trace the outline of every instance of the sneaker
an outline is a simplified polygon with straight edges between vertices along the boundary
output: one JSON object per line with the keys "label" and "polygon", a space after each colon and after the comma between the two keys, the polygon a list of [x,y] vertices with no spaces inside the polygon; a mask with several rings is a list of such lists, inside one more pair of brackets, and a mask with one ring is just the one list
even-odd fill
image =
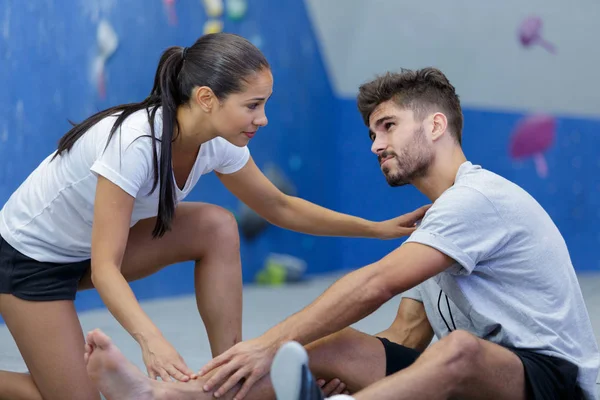
{"label": "sneaker", "polygon": [[271,380],[273,385],[277,400],[324,400],[325,398],[321,390],[308,367],[308,356],[303,346],[296,342],[288,342],[279,349],[274,359],[271,369]]}

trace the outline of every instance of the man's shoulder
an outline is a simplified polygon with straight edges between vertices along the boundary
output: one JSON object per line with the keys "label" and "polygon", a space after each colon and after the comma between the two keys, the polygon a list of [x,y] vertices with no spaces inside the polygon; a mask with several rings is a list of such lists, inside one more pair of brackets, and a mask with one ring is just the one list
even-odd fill
{"label": "man's shoulder", "polygon": [[447,190],[434,202],[430,210],[432,210],[431,214],[436,214],[436,211],[441,211],[449,209],[453,210],[453,214],[458,214],[463,210],[470,213],[477,210],[477,209],[493,207],[493,202],[490,193],[486,193],[485,187],[480,187],[466,183],[458,183]]}

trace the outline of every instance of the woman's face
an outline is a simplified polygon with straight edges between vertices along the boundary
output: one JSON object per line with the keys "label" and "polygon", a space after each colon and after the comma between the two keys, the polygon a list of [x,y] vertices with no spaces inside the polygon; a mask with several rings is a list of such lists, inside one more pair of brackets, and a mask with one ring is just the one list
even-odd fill
{"label": "woman's face", "polygon": [[213,125],[221,137],[235,145],[241,147],[247,145],[254,136],[259,128],[267,125],[268,121],[266,116],[265,107],[267,101],[272,94],[273,86],[273,77],[270,69],[263,69],[248,78],[244,91],[229,95],[220,105],[211,116]]}

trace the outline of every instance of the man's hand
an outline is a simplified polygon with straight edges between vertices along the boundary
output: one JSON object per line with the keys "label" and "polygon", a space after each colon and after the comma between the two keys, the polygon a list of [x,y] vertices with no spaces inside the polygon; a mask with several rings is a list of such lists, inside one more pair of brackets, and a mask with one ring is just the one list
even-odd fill
{"label": "man's hand", "polygon": [[348,395],[350,394],[348,390],[346,390],[346,384],[340,381],[339,379],[335,378],[328,382],[324,379],[320,379],[316,382],[320,388],[325,396],[329,397],[340,394],[344,394]]}
{"label": "man's hand", "polygon": [[230,390],[238,383],[244,379],[243,385],[235,396],[235,400],[242,400],[254,384],[267,374],[269,373],[272,362],[278,348],[278,342],[269,339],[263,335],[261,337],[243,342],[237,344],[205,365],[199,372],[199,376],[203,376],[214,369],[218,368],[217,372],[209,379],[203,387],[204,391],[210,391],[218,385],[225,381],[215,392],[215,397],[221,397]]}
{"label": "man's hand", "polygon": [[377,223],[376,233],[376,237],[380,239],[393,239],[409,235],[416,230],[416,223],[423,218],[426,212],[431,206],[431,204],[419,208],[414,211],[389,220]]}

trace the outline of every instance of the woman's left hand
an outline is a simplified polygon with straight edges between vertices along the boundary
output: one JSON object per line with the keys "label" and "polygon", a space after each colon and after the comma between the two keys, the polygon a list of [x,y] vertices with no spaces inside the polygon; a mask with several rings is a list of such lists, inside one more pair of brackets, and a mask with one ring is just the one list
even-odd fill
{"label": "woman's left hand", "polygon": [[423,218],[426,212],[431,206],[431,204],[419,208],[414,211],[389,220],[377,223],[376,232],[376,237],[380,239],[393,239],[409,235],[417,229],[417,222]]}

